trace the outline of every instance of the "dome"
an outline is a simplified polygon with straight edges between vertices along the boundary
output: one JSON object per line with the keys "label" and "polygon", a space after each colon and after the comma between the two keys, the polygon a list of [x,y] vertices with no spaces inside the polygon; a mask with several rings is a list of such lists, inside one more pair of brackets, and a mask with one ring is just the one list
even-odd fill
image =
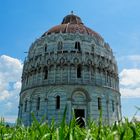
{"label": "dome", "polygon": [[71,14],[72,15],[68,15],[63,18],[62,24],[69,24],[67,23],[76,24],[83,24],[81,18],[75,15]]}
{"label": "dome", "polygon": [[103,38],[96,32],[89,28],[84,25],[80,17],[77,16],[73,14],[72,14],[65,16],[63,19],[61,24],[53,27],[43,34],[42,37],[43,37],[50,34],[55,33],[75,33],[86,34],[92,36],[93,36],[98,40],[103,40]]}

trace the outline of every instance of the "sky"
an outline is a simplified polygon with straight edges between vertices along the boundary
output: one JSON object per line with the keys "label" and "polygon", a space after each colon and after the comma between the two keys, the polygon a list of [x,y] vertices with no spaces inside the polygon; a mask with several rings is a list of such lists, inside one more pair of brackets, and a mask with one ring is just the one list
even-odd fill
{"label": "sky", "polygon": [[[6,0],[4,1],[0,0],[0,116],[5,117],[6,121],[13,122],[16,120],[18,112],[18,106],[19,96],[21,84],[21,77],[24,60],[27,54],[23,52],[27,52],[32,42],[33,42],[49,29],[54,26],[60,24],[64,16],[68,15],[72,11],[81,18],[84,24],[100,34],[104,39],[105,41],[109,43],[112,49],[118,63],[120,83],[121,100],[122,108],[122,116],[125,117],[132,118],[136,111],[136,106],[140,108],[140,7],[140,1],[138,0],[94,0],[37,0]],[[135,115],[140,119],[140,112]]]}

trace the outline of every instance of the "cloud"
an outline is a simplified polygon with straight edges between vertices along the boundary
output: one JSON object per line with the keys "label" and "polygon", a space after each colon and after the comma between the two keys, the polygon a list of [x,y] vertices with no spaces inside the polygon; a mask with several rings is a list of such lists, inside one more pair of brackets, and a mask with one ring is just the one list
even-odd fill
{"label": "cloud", "polygon": [[120,88],[120,90],[122,97],[127,98],[139,98],[140,96],[140,88],[131,89],[127,88]]}
{"label": "cloud", "polygon": [[140,77],[139,79],[140,75],[140,69],[123,69],[121,73],[120,74],[120,91],[122,95],[122,97],[140,97]]}
{"label": "cloud", "polygon": [[21,61],[15,58],[9,57],[11,56],[1,55],[0,58],[0,106],[1,104],[0,112],[0,116],[4,116],[8,115],[8,119],[11,114],[15,115],[16,114],[17,116],[18,100],[19,94],[21,86],[21,78],[22,70],[23,66]]}
{"label": "cloud", "polygon": [[[3,55],[1,56],[0,57],[0,86],[1,84],[0,89],[0,100],[3,100],[11,96],[12,90],[18,90],[19,92],[20,87],[18,86],[22,85],[20,83],[21,79],[22,67],[23,67],[21,61],[17,59],[4,55]],[[12,89],[9,89],[10,88]]]}
{"label": "cloud", "polygon": [[120,83],[121,85],[126,86],[135,87],[136,85],[136,87],[139,86],[140,86],[140,77],[139,79],[140,75],[140,69],[123,69],[123,70],[120,74],[120,79],[121,77]]}

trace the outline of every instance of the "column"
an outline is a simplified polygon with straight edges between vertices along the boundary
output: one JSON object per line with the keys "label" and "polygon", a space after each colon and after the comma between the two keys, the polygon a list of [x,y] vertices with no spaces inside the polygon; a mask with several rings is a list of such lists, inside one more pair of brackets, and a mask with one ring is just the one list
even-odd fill
{"label": "column", "polygon": [[75,75],[75,80],[77,84],[77,70],[78,66],[76,65],[73,66],[76,67],[76,68],[75,72],[76,70]]}
{"label": "column", "polygon": [[45,101],[45,115],[47,122],[48,120],[48,98],[46,96]]}
{"label": "column", "polygon": [[91,64],[89,67],[89,72],[90,80],[89,78],[90,81],[89,82],[91,83],[91,73],[92,69],[91,68]]}
{"label": "column", "polygon": [[107,95],[107,102],[106,100],[107,107],[107,111],[108,121],[108,125],[110,125],[110,119],[109,106],[109,95]]}
{"label": "column", "polygon": [[54,64],[54,83],[56,83],[56,64]]}
{"label": "column", "polygon": [[22,116],[23,104],[20,104],[20,118],[19,116],[20,120],[22,120]]}
{"label": "column", "polygon": [[96,70],[97,72],[96,66],[94,72],[96,73],[94,73],[95,85],[97,84],[96,77],[97,75]]}
{"label": "column", "polygon": [[61,77],[60,75],[61,79],[61,84],[62,82],[62,64],[60,67],[61,73],[60,71]]}
{"label": "column", "polygon": [[72,118],[71,114],[72,110],[71,99],[68,99],[67,104],[68,117],[68,122],[72,121],[71,120],[71,116]]}
{"label": "column", "polygon": [[87,111],[89,111],[87,113],[89,117],[90,118],[86,118],[89,119],[93,120],[93,119],[92,115],[93,116],[92,106],[92,102],[90,100],[88,103],[88,107]]}
{"label": "column", "polygon": [[39,80],[41,80],[41,84],[45,83],[43,81],[44,77],[43,76],[43,64],[41,67],[41,73],[40,71],[41,75],[41,79]]}
{"label": "column", "polygon": [[32,118],[31,120],[32,116],[32,102],[30,97],[29,106],[29,124],[30,126],[32,122]]}
{"label": "column", "polygon": [[84,84],[84,68],[85,68],[83,64],[82,67],[82,80]]}
{"label": "column", "polygon": [[68,66],[68,72],[67,70],[68,74],[68,78],[67,76],[68,80],[68,84],[69,83],[70,77],[70,64],[68,64],[67,68]]}

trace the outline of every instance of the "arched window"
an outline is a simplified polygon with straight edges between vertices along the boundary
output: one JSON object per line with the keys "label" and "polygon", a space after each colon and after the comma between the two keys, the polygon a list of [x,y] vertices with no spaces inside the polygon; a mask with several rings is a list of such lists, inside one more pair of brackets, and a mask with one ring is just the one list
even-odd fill
{"label": "arched window", "polygon": [[41,67],[38,68],[38,73],[42,72],[41,71]]}
{"label": "arched window", "polygon": [[56,109],[60,109],[60,96],[58,94],[56,97]]}
{"label": "arched window", "polygon": [[114,106],[114,100],[112,100],[112,109],[113,113],[115,109]]}
{"label": "arched window", "polygon": [[40,97],[37,98],[37,103],[36,110],[39,110],[40,108]]}
{"label": "arched window", "polygon": [[95,50],[95,44],[92,44],[91,49],[92,52],[96,51]]}
{"label": "arched window", "polygon": [[81,65],[78,65],[77,70],[77,78],[81,78],[82,76],[82,70]]}
{"label": "arched window", "polygon": [[98,110],[101,110],[102,106],[101,98],[99,96],[98,98]]}
{"label": "arched window", "polygon": [[80,42],[75,42],[75,49],[80,52],[81,50]]}
{"label": "arched window", "polygon": [[45,75],[44,73],[44,79],[48,79],[48,68],[46,67],[45,66],[44,71]]}
{"label": "arched window", "polygon": [[48,48],[47,44],[45,44],[44,51],[47,52],[47,46]]}
{"label": "arched window", "polygon": [[63,42],[61,41],[59,41],[58,44],[58,50],[62,50],[63,46]]}
{"label": "arched window", "polygon": [[27,100],[25,100],[24,112],[28,111],[27,110]]}

